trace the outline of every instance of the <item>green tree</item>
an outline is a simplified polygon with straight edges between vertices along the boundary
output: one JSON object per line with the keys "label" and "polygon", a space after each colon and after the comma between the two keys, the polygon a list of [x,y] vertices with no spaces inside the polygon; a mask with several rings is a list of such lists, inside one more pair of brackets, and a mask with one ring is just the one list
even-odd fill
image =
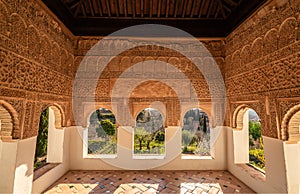
{"label": "green tree", "polygon": [[249,135],[249,142],[250,150],[253,145],[254,147],[254,143],[252,135]]}
{"label": "green tree", "polygon": [[253,149],[249,151],[249,154],[250,164],[252,164],[257,167],[263,170],[265,170],[265,163],[264,150],[262,149]]}
{"label": "green tree", "polygon": [[261,137],[261,126],[260,122],[256,122],[250,121],[249,124],[249,133],[255,141]]}
{"label": "green tree", "polygon": [[99,122],[101,119],[101,113],[99,108],[98,110],[97,108],[96,113],[98,120]]}
{"label": "green tree", "polygon": [[138,121],[136,122],[143,122],[144,117],[145,113],[145,110],[142,110],[138,115],[136,120]]}
{"label": "green tree", "polygon": [[48,133],[48,124],[49,114],[49,110],[48,108],[42,112],[40,118],[39,128],[38,133],[36,144],[35,158],[35,162],[39,156],[40,157],[41,157],[46,155],[47,153]]}
{"label": "green tree", "polygon": [[104,137],[111,136],[115,135],[116,131],[116,126],[108,119],[104,120],[101,120],[98,127],[96,129],[98,136],[99,137]]}
{"label": "green tree", "polygon": [[182,144],[186,147],[191,144],[193,143],[193,141],[194,135],[190,132],[187,130],[183,130],[182,133]]}
{"label": "green tree", "polygon": [[150,143],[155,140],[157,135],[162,129],[162,128],[156,131],[155,125],[154,122],[156,121],[152,120],[152,124],[151,131],[147,131],[147,133],[144,137],[144,140],[146,144],[147,150],[151,151],[150,150]]}
{"label": "green tree", "polygon": [[143,127],[139,127],[141,128],[135,128],[134,136],[134,140],[138,142],[139,144],[139,150],[142,150],[142,145],[144,141],[145,137],[148,133]]}
{"label": "green tree", "polygon": [[150,150],[150,143],[154,140],[155,136],[155,134],[148,132],[147,133],[144,137],[144,142],[145,140],[147,150],[151,151]]}
{"label": "green tree", "polygon": [[163,142],[165,139],[165,133],[164,132],[161,132],[157,133],[157,134],[155,138],[156,142],[157,141]]}

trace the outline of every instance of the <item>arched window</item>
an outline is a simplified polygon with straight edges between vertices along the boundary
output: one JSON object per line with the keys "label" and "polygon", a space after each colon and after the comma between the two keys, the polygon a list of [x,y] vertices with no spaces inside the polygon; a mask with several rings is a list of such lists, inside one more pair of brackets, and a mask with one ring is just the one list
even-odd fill
{"label": "arched window", "polygon": [[100,108],[93,112],[89,118],[88,133],[87,137],[88,139],[87,153],[89,154],[100,155],[113,155],[117,154],[117,137],[116,120],[114,114],[109,110],[104,108]]}
{"label": "arched window", "polygon": [[62,112],[58,107],[54,106],[50,106],[50,107],[46,109],[41,113],[39,125],[38,133],[36,141],[36,146],[34,162],[34,169],[36,170],[45,165],[49,163],[61,163],[63,160],[63,146],[64,134],[64,130],[60,130],[62,129],[61,123],[62,119]]}
{"label": "arched window", "polygon": [[210,131],[209,120],[207,114],[200,109],[198,108],[194,108],[186,112],[186,113],[183,120],[182,135],[182,152],[183,156],[210,156]]}
{"label": "arched window", "polygon": [[244,164],[248,164],[252,166],[256,169],[264,172],[265,168],[265,162],[263,142],[260,119],[258,115],[254,110],[247,107],[242,107],[238,112],[236,116],[236,130],[234,130],[234,153],[235,163]]}
{"label": "arched window", "polygon": [[134,129],[134,147],[133,151],[134,156],[164,156],[165,154],[165,131],[163,118],[161,114],[158,110],[151,108],[147,108],[139,112],[139,113],[136,118],[136,125]]}
{"label": "arched window", "polygon": [[40,118],[38,134],[36,142],[36,146],[34,162],[34,168],[35,170],[43,166],[47,163],[47,156],[48,138],[48,131],[49,113],[49,108],[46,108],[41,114]]}
{"label": "arched window", "polygon": [[293,142],[298,142],[300,139],[300,110],[294,114],[291,118],[288,123],[288,141]]}
{"label": "arched window", "polygon": [[260,119],[256,112],[252,109],[249,109],[248,111],[249,123],[249,164],[250,164],[264,171],[265,169],[265,162],[264,151],[262,135],[261,130],[261,126]]}

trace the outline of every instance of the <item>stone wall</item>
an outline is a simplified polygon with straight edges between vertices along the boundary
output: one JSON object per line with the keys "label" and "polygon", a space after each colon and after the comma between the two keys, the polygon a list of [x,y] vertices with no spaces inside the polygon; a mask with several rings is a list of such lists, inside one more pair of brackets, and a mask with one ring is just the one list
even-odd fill
{"label": "stone wall", "polygon": [[17,114],[20,129],[17,133],[13,133],[13,138],[27,138],[36,135],[38,129],[40,114],[43,110],[51,105],[55,105],[62,108],[67,115],[70,113],[71,90],[73,71],[69,70],[73,68],[74,59],[73,42],[73,36],[48,10],[40,1],[34,0],[26,0],[22,1],[16,0],[4,1],[6,0],[0,0],[0,95],[0,99],[12,105]]}
{"label": "stone wall", "polygon": [[300,32],[299,27],[300,21],[299,17],[300,9],[300,1],[289,1],[285,0],[279,1],[269,1],[269,2],[261,8],[230,34],[226,39],[225,77],[228,99],[227,111],[228,113],[227,124],[232,126],[236,125],[232,121],[233,113],[238,107],[245,106],[252,108],[257,112],[262,122],[262,131],[263,135],[276,138],[281,138],[281,122],[284,116],[289,109],[299,103],[300,99],[300,62],[299,58],[300,50]]}

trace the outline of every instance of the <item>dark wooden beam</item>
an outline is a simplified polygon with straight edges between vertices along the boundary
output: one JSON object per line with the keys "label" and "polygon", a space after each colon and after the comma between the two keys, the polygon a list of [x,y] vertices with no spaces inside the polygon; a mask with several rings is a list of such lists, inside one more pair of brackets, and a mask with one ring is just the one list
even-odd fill
{"label": "dark wooden beam", "polygon": [[[174,13],[172,7],[169,7],[168,18],[160,17],[164,11],[162,9],[167,0],[144,0],[143,1],[144,8],[148,9],[148,3],[146,7],[145,6],[146,1],[153,3],[152,6],[152,14],[157,13],[153,10],[158,9],[157,17],[146,15],[146,10],[144,10],[144,18],[132,18],[131,11],[129,15],[130,6],[135,5],[136,1],[132,0],[118,0],[118,2],[123,3],[125,2],[124,6],[124,12],[126,16],[120,15],[120,11],[123,7],[119,6],[119,18],[115,12],[116,11],[110,12],[110,16],[108,16],[108,12],[103,12],[106,4],[111,11],[115,6],[109,5],[112,0],[101,0],[101,5],[98,0],[41,0],[66,26],[75,36],[97,36],[106,35],[120,29],[134,25],[143,24],[163,24],[176,27],[186,31],[197,37],[225,37],[230,33],[268,0],[210,0],[216,2],[213,5],[208,3],[208,0],[195,0],[191,1],[181,0],[175,0],[174,3],[175,6]],[[191,8],[192,12],[185,13],[188,8],[195,3],[196,8]],[[94,8],[94,16],[88,8],[90,2]],[[210,18],[203,17],[204,12],[205,13],[211,14]],[[231,7],[232,2],[231,1],[238,5]],[[133,10],[136,16],[136,6]],[[196,14],[201,19],[195,19]],[[182,14],[181,13],[185,3],[185,8]],[[149,31],[149,35],[150,37],[153,32]],[[65,3],[62,1],[67,1],[70,3]],[[99,14],[98,11],[97,6],[99,9]],[[196,26],[202,26],[200,28]],[[170,16],[171,9],[172,11]]]}
{"label": "dark wooden beam", "polygon": [[144,0],[141,0],[140,6],[141,8],[141,17],[144,17]]}
{"label": "dark wooden beam", "polygon": [[124,0],[124,12],[126,18],[127,16],[127,0]]}
{"label": "dark wooden beam", "polygon": [[244,0],[244,1],[241,0],[238,4],[236,8],[236,9],[233,10],[231,14],[227,16],[226,21],[228,22],[226,26],[226,36],[231,32],[238,26],[247,18],[266,2],[268,1],[266,0],[254,0],[248,1]]}
{"label": "dark wooden beam", "polygon": [[225,0],[226,3],[233,7],[237,6],[237,3],[231,0]]}
{"label": "dark wooden beam", "polygon": [[206,18],[209,18],[210,17],[212,6],[213,8],[214,1],[210,0],[208,9]]}
{"label": "dark wooden beam", "polygon": [[[224,19],[226,19],[226,17],[225,12],[223,7],[222,0],[218,0],[218,3],[219,11],[221,11],[221,13]],[[217,12],[218,14],[218,11]]]}
{"label": "dark wooden beam", "polygon": [[159,18],[160,17],[161,5],[161,1],[163,0],[158,0],[158,7],[157,14],[158,12],[157,17]]}
{"label": "dark wooden beam", "polygon": [[86,12],[84,4],[84,2],[80,4],[82,11],[84,16],[86,17]]}
{"label": "dark wooden beam", "polygon": [[187,1],[189,0],[184,0],[184,4],[182,12],[182,17],[184,18],[185,17],[185,13],[187,5]]}
{"label": "dark wooden beam", "polygon": [[178,9],[179,0],[175,0],[175,4],[174,17],[175,19],[177,17],[177,13]]}
{"label": "dark wooden beam", "polygon": [[214,19],[216,19],[218,17],[220,10],[220,8],[218,4],[214,15]]}
{"label": "dark wooden beam", "polygon": [[109,0],[106,0],[106,4],[109,18],[111,15],[111,13]]}
{"label": "dark wooden beam", "polygon": [[[91,36],[105,36],[120,29],[135,25],[146,24],[167,24],[174,27],[182,29],[196,37],[224,37],[224,32],[225,34],[226,27],[223,20],[216,20],[212,21],[206,20],[171,20],[165,17],[157,19],[137,19],[135,20],[131,18],[125,19],[119,20],[121,19],[106,19],[92,20],[83,18],[77,21],[75,28],[71,29],[75,32],[74,35],[79,36],[84,36],[82,35]],[[144,32],[142,33],[146,33],[145,36],[154,37],[161,37],[159,33],[157,34],[150,31]],[[177,37],[182,35],[182,33],[178,34],[170,34],[166,32],[162,37]],[[195,28],[195,26],[202,26],[200,27]]]}
{"label": "dark wooden beam", "polygon": [[93,7],[91,1],[92,0],[88,0],[89,6],[90,6],[90,10],[93,17],[95,15],[94,12]]}
{"label": "dark wooden beam", "polygon": [[229,8],[225,5],[223,5],[223,7],[227,12],[231,13],[231,9]]}
{"label": "dark wooden beam", "polygon": [[198,18],[201,18],[204,7],[205,1],[207,0],[202,0],[200,7]]}
{"label": "dark wooden beam", "polygon": [[167,19],[169,12],[169,0],[167,0],[166,7],[166,16],[165,16]]}
{"label": "dark wooden beam", "polygon": [[71,6],[70,5],[70,9],[72,9],[77,6],[81,3],[82,3],[82,0],[79,1],[75,3]]}
{"label": "dark wooden beam", "polygon": [[81,8],[81,5],[78,5],[76,8],[75,12],[74,13],[74,17],[77,17],[78,13]]}
{"label": "dark wooden beam", "polygon": [[149,17],[152,18],[153,10],[153,0],[149,0],[150,2],[150,10]]}
{"label": "dark wooden beam", "polygon": [[116,12],[117,18],[119,15],[119,4],[118,0],[115,0],[116,7],[115,5]]}
{"label": "dark wooden beam", "polygon": [[196,0],[192,0],[193,2],[192,3],[192,7],[190,17],[192,18],[194,14],[196,2]]}
{"label": "dark wooden beam", "polygon": [[103,14],[101,4],[102,3],[97,0],[96,1],[96,3],[98,7],[99,11],[100,18],[101,16],[102,18]]}
{"label": "dark wooden beam", "polygon": [[[72,15],[75,13],[68,9],[68,8],[64,3],[60,1],[48,0],[42,0],[43,3],[59,18],[61,22],[63,22],[68,29],[70,29],[70,31],[75,32],[71,30],[75,29],[73,27],[75,26],[76,20],[73,19],[77,16]],[[81,10],[80,9],[81,6],[78,3],[77,9]]]}
{"label": "dark wooden beam", "polygon": [[133,17],[135,17],[136,11],[136,0],[132,0],[132,7]]}

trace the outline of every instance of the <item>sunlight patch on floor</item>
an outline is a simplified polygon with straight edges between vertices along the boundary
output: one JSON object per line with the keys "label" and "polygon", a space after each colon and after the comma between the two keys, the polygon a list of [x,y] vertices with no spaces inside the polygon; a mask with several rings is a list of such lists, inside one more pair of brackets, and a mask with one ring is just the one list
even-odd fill
{"label": "sunlight patch on floor", "polygon": [[121,184],[114,192],[114,194],[117,194],[125,192],[136,193],[143,193],[145,192],[150,193],[154,193],[158,192],[159,186],[159,184],[155,184],[139,183],[123,183],[125,184]]}
{"label": "sunlight patch on floor", "polygon": [[219,183],[189,183],[185,182],[180,184],[180,192],[181,194],[193,192],[194,193],[208,193],[208,192],[212,193],[216,193],[220,194],[223,193],[222,189]]}

